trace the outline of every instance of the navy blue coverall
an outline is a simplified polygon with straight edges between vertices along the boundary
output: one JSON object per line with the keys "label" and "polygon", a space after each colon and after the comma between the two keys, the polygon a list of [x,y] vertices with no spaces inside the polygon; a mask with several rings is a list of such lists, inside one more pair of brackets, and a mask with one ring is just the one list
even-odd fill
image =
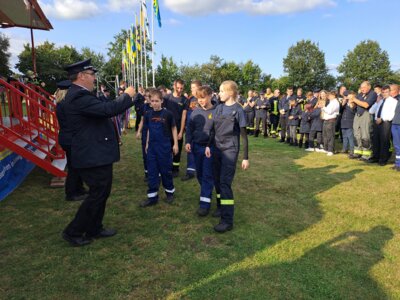
{"label": "navy blue coverall", "polygon": [[171,129],[176,126],[172,113],[165,109],[161,109],[160,111],[156,111],[150,110],[145,116],[146,125],[148,129],[149,139],[147,154],[148,186],[148,190],[147,195],[149,200],[153,203],[158,202],[158,193],[160,182],[160,173],[161,175],[161,180],[167,196],[173,195],[175,191],[172,173],[172,158],[173,156],[171,146],[171,138],[172,136]]}

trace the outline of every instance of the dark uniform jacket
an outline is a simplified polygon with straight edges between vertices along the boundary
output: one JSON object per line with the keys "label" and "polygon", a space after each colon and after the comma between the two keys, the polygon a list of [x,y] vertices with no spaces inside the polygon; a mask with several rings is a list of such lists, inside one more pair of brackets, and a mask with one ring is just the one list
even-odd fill
{"label": "dark uniform jacket", "polygon": [[344,129],[352,129],[353,127],[354,118],[355,114],[356,108],[352,108],[347,104],[343,106],[341,106],[342,113],[341,120],[341,128]]}
{"label": "dark uniform jacket", "polygon": [[310,112],[307,111],[303,111],[301,116],[300,129],[300,133],[309,133],[311,128],[311,123]]}
{"label": "dark uniform jacket", "polygon": [[68,128],[67,118],[65,112],[65,99],[61,100],[58,104],[57,102],[56,110],[56,114],[60,128],[59,130],[58,139],[59,144],[63,147],[66,146],[70,146],[72,142],[72,132],[71,128]]}
{"label": "dark uniform jacket", "polygon": [[266,99],[261,100],[263,99],[258,98],[254,107],[255,107],[256,113],[256,117],[260,118],[264,118],[267,117],[267,111],[269,108],[269,101],[270,100]]}
{"label": "dark uniform jacket", "polygon": [[270,112],[276,115],[279,115],[279,107],[278,109],[279,103],[279,98],[274,96],[272,97],[268,100],[269,102],[270,108]]}
{"label": "dark uniform jacket", "polygon": [[290,96],[291,97],[286,96],[281,98],[278,104],[279,111],[283,109],[284,111],[285,109],[285,116],[287,117],[289,109],[289,104],[290,100],[295,99],[296,99],[294,95]]}
{"label": "dark uniform jacket", "polygon": [[100,100],[89,91],[77,85],[72,84],[68,91],[64,101],[64,111],[67,118],[67,126],[71,131],[72,136],[71,147],[71,162],[73,167],[78,168],[88,168],[101,166],[111,164],[119,160],[120,156],[117,136],[112,122],[110,118],[122,113],[134,104],[131,98],[128,94],[123,94],[114,101],[109,101],[105,102]]}
{"label": "dark uniform jacket", "polygon": [[322,131],[323,125],[323,121],[320,116],[321,114],[321,108],[317,108],[310,114],[311,122],[311,127],[310,131]]}
{"label": "dark uniform jacket", "polygon": [[378,96],[377,95],[375,91],[371,90],[366,94],[359,94],[357,95],[357,99],[361,101],[366,102],[369,104],[369,107],[367,108],[366,109],[360,106],[357,106],[356,109],[356,114],[359,116],[363,115],[364,111],[368,113],[369,108],[376,102]]}
{"label": "dark uniform jacket", "polygon": [[288,125],[291,126],[299,126],[300,122],[300,118],[302,111],[300,105],[296,105],[296,106],[290,108],[288,114],[288,116],[293,116],[293,119],[289,119],[288,121]]}

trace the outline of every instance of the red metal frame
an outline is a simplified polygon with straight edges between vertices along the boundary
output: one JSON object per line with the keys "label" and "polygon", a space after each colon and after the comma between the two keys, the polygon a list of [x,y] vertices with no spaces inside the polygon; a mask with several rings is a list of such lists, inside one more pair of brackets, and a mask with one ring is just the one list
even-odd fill
{"label": "red metal frame", "polygon": [[[59,126],[56,115],[56,105],[51,95],[39,87],[32,85],[26,85],[17,81],[12,81],[8,83],[0,78],[0,85],[4,86],[8,101],[4,106],[0,106],[0,141],[2,145],[17,153],[57,176],[66,176],[65,172],[51,165],[52,160],[65,158],[65,154],[58,142],[58,136]],[[45,154],[45,159],[41,159],[31,152],[15,143],[16,139],[24,142],[32,148]],[[5,107],[8,108],[8,116],[7,111],[3,111]],[[25,112],[24,110],[23,103],[25,103]],[[51,97],[50,100],[47,96]]]}

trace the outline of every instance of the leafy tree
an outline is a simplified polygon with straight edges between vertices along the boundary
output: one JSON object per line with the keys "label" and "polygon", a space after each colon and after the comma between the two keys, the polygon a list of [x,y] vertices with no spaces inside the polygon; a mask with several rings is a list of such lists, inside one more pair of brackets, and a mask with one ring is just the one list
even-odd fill
{"label": "leafy tree", "polygon": [[292,86],[292,84],[288,76],[283,76],[279,78],[274,80],[271,85],[272,89],[272,90],[279,89],[281,92],[281,94],[285,93],[287,88],[291,86]]}
{"label": "leafy tree", "polygon": [[387,52],[382,50],[377,42],[369,40],[360,42],[352,51],[349,51],[337,69],[340,74],[339,80],[346,85],[356,91],[363,81],[368,80],[373,84],[382,84],[388,82],[393,73],[390,68],[389,56]]}
{"label": "leafy tree", "polygon": [[[56,47],[54,43],[46,42],[36,47],[36,62],[38,77],[45,82],[49,91],[55,90],[57,82],[67,78],[67,72],[63,69],[68,65],[83,59],[83,57],[73,46],[68,46]],[[17,69],[22,73],[26,74],[33,69],[31,57],[31,48],[29,44],[25,44],[24,49],[18,56],[19,61],[16,65]]]}
{"label": "leafy tree", "polygon": [[301,87],[307,90],[310,90],[316,87],[329,88],[328,83],[332,79],[329,75],[325,60],[325,54],[319,49],[318,45],[308,40],[300,40],[296,45],[289,48],[287,57],[283,59],[284,70],[288,75],[288,79],[291,85],[297,87]]}
{"label": "leafy tree", "polygon": [[400,69],[396,71],[391,74],[390,77],[389,77],[387,82],[393,84],[391,83],[396,84],[400,84]]}
{"label": "leafy tree", "polygon": [[11,71],[9,67],[9,60],[10,56],[9,49],[10,44],[9,42],[9,38],[1,33],[0,34],[0,75],[7,77],[7,76],[11,74]]}
{"label": "leafy tree", "polygon": [[92,58],[91,62],[94,67],[98,70],[98,74],[99,78],[101,78],[105,75],[104,74],[103,68],[105,63],[105,59],[103,55],[101,53],[97,53],[89,48],[87,47],[85,47],[81,49],[81,55],[83,56],[83,60],[84,59]]}
{"label": "leafy tree", "polygon": [[155,80],[156,78],[156,86],[163,85],[164,85],[169,88],[171,88],[173,84],[174,80],[178,79],[180,74],[181,75],[183,74],[179,72],[179,69],[175,62],[173,61],[172,57],[168,58],[162,55],[161,60],[159,65],[157,66]]}
{"label": "leafy tree", "polygon": [[253,63],[250,59],[241,67],[242,78],[241,82],[239,82],[241,92],[244,93],[251,89],[258,91],[261,89],[263,78],[261,69],[258,65]]}

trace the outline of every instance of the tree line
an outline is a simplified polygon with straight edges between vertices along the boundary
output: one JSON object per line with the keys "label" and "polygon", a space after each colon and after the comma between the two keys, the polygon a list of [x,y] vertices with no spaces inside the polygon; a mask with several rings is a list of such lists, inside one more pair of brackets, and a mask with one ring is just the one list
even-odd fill
{"label": "tree line", "polygon": [[[177,64],[172,57],[161,56],[160,62],[156,68],[156,85],[164,85],[170,88],[175,79],[180,78],[187,82],[196,79],[208,84],[215,90],[224,80],[231,79],[238,83],[242,93],[250,89],[260,90],[268,87],[283,90],[290,86],[299,87],[308,90],[315,88],[331,89],[343,84],[356,91],[363,80],[368,80],[373,84],[396,83],[400,84],[400,70],[395,71],[391,69],[388,53],[380,47],[378,42],[370,40],[362,41],[346,54],[337,68],[338,77],[330,74],[325,59],[325,53],[320,49],[318,44],[309,40],[301,40],[289,48],[286,56],[283,60],[284,75],[278,78],[274,78],[269,74],[263,72],[259,65],[250,60],[243,62],[226,61],[217,55],[212,55],[207,63],[199,64]],[[109,44],[107,50],[107,60],[103,55],[88,48],[77,49],[72,46],[57,46],[53,43],[47,41],[36,47],[37,70],[40,80],[44,81],[50,92],[54,90],[56,82],[65,79],[67,75],[62,67],[80,60],[91,57],[93,65],[99,70],[99,77],[101,81],[116,75],[121,76],[121,66],[122,56],[121,51],[128,33],[123,29]],[[7,76],[12,74],[9,64],[10,55],[8,38],[0,32],[0,75]],[[32,70],[31,49],[30,44],[25,44],[23,50],[18,56],[18,61],[15,67],[21,74],[26,74]],[[147,58],[147,72],[151,73],[151,57]],[[150,54],[151,45],[147,46]]]}

